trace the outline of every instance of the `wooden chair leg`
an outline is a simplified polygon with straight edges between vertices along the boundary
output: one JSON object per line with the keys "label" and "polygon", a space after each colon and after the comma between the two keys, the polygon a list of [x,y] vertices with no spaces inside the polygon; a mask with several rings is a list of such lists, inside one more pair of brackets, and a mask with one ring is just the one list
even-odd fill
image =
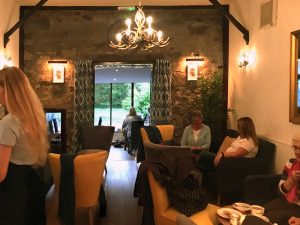
{"label": "wooden chair leg", "polygon": [[220,206],[221,206],[221,194],[218,193],[217,196],[217,205]]}
{"label": "wooden chair leg", "polygon": [[94,218],[93,211],[93,207],[89,207],[88,210],[89,224],[90,225],[94,225]]}

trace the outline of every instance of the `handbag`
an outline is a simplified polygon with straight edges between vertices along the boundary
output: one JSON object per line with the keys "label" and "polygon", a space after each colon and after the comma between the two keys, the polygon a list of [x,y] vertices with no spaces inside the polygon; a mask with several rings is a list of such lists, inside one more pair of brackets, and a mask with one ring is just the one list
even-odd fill
{"label": "handbag", "polygon": [[182,184],[178,186],[171,186],[167,187],[167,191],[169,200],[171,205],[172,206],[184,215],[189,216],[202,210],[206,208],[208,204],[208,201],[207,196],[205,192],[202,188],[197,185],[187,185],[183,183],[184,184]]}

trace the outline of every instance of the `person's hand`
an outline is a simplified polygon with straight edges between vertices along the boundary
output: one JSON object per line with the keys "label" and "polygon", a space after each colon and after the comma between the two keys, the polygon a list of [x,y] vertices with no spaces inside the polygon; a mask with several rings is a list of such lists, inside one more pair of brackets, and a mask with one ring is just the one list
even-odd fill
{"label": "person's hand", "polygon": [[191,150],[201,150],[201,147],[197,146],[193,146],[192,145]]}
{"label": "person's hand", "polygon": [[300,170],[296,170],[292,171],[292,172],[291,176],[293,181],[299,181],[300,179]]}
{"label": "person's hand", "polygon": [[218,153],[215,158],[214,160],[214,164],[216,167],[219,163],[222,157],[222,153]]}
{"label": "person's hand", "polygon": [[300,218],[295,217],[291,217],[288,221],[289,225],[300,225]]}

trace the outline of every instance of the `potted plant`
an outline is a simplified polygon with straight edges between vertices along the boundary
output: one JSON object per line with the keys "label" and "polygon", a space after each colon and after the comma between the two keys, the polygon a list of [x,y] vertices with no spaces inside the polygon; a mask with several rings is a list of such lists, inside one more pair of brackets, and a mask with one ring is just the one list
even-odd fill
{"label": "potted plant", "polygon": [[223,88],[223,76],[218,72],[212,72],[203,75],[198,78],[197,83],[198,90],[197,91],[197,96],[192,106],[194,109],[198,109],[202,111],[204,118],[204,123],[210,127],[211,131],[212,141],[210,150],[214,152],[218,150],[223,140],[226,129],[227,112],[226,99]]}

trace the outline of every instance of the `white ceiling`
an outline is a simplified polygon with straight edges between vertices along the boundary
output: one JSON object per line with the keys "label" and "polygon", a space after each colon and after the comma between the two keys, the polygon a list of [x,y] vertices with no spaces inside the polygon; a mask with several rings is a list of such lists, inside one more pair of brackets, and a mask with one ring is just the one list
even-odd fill
{"label": "white ceiling", "polygon": [[102,65],[96,65],[95,68],[95,83],[130,83],[145,82],[150,83],[150,79],[152,71],[152,64],[118,64],[110,63],[112,64]]}
{"label": "white ceiling", "polygon": [[[134,1],[132,0],[48,0],[48,2],[44,5],[47,6],[134,6],[138,4],[139,0]],[[179,5],[211,5],[211,3],[207,0],[143,0],[145,1],[141,1],[143,6],[144,5],[149,5],[153,6],[158,5],[158,6]],[[33,5],[37,4],[40,0],[20,0],[20,5]],[[228,4],[235,0],[219,0],[220,3],[224,4]]]}

